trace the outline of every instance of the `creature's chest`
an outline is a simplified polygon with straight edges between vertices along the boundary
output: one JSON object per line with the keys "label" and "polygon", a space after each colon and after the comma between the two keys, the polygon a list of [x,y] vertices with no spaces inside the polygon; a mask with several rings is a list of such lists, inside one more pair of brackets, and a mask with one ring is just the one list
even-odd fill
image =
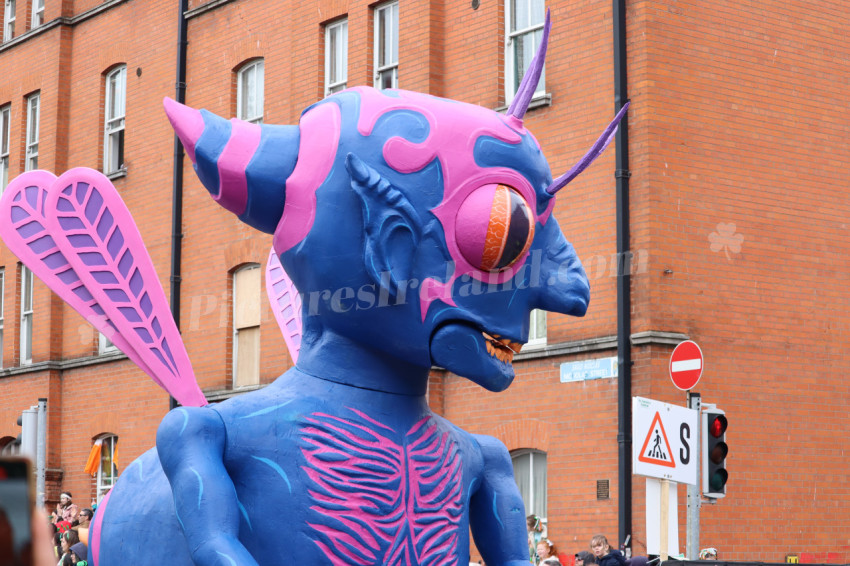
{"label": "creature's chest", "polygon": [[277,433],[277,448],[266,454],[260,452],[251,454],[252,482],[263,486],[264,496],[250,505],[264,517],[275,516],[270,507],[286,511],[286,519],[310,541],[306,554],[318,552],[333,565],[392,565],[455,564],[468,546],[468,519],[464,508],[465,492],[463,448],[436,419],[427,416],[402,430],[384,424],[359,411],[347,409],[342,417],[315,412],[298,417],[284,439]]}

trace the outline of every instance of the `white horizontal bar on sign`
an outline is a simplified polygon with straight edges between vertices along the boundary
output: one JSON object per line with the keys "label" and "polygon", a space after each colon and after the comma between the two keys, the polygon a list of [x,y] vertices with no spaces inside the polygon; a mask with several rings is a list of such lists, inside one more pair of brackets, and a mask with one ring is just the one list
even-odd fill
{"label": "white horizontal bar on sign", "polygon": [[675,372],[680,371],[697,370],[701,368],[701,359],[697,358],[698,359],[684,360],[672,362],[672,371]]}

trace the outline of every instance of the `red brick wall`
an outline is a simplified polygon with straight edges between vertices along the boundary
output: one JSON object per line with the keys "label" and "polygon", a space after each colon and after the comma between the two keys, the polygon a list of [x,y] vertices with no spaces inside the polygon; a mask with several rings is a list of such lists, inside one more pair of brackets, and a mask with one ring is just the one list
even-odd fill
{"label": "red brick wall", "polygon": [[[782,561],[787,553],[832,562],[850,562],[850,487],[845,469],[848,387],[842,378],[848,368],[848,219],[850,207],[844,174],[848,161],[848,13],[841,2],[821,0],[798,3],[745,0],[630,0],[627,4],[630,152],[631,246],[638,260],[632,276],[632,332],[677,332],[697,340],[705,353],[706,371],[697,389],[730,416],[729,496],[702,511],[702,545],[719,547],[722,559]],[[127,64],[126,176],[114,181],[137,220],[166,292],[169,284],[173,134],[161,108],[162,97],[174,94],[176,34],[175,2],[136,0],[118,4],[73,26],[56,26],[0,52],[0,93],[0,104],[12,102],[11,177],[23,170],[24,96],[41,89],[40,166],[59,173],[71,166],[101,167],[103,138],[103,73],[117,63]],[[538,448],[549,453],[549,534],[567,554],[583,549],[597,531],[617,539],[617,385],[614,379],[560,384],[559,365],[567,361],[617,355],[610,349],[517,362],[517,380],[507,392],[493,395],[456,376],[432,375],[431,405],[465,430],[500,437],[511,448]],[[189,21],[187,103],[229,117],[235,113],[235,72],[242,63],[261,56],[265,61],[265,122],[295,125],[302,109],[322,97],[324,24],[344,15],[349,19],[349,87],[373,82],[371,4],[338,0],[292,3],[284,15],[278,3],[238,0],[198,14]],[[119,434],[123,466],[152,445],[157,423],[167,409],[167,398],[127,360],[61,372],[0,375],[0,436],[17,436],[16,415],[43,395],[49,398],[49,467],[64,469],[63,487],[77,494],[91,490],[82,470],[93,437],[105,431]],[[561,0],[550,3],[554,23],[545,78],[551,105],[528,112],[525,123],[540,142],[556,177],[579,159],[614,114],[611,2]],[[185,174],[182,305],[183,335],[201,387],[212,391],[229,385],[232,336],[230,270],[245,262],[265,263],[271,241],[212,203],[186,161]],[[402,2],[399,86],[495,108],[504,104],[504,9],[501,2]],[[617,334],[614,148],[560,193],[555,215],[586,265],[592,288],[590,310],[583,320],[550,315],[547,341],[554,344]],[[97,353],[97,333],[37,282],[34,361],[77,359]],[[653,343],[633,347],[633,394],[682,405],[685,398],[666,377],[670,345]],[[6,268],[4,368],[17,363],[16,258],[0,246],[0,265]],[[269,383],[292,364],[268,306],[263,312],[261,382]],[[644,478],[633,478],[633,540],[636,553],[645,552]],[[46,17],[81,15],[101,1],[47,1]],[[18,1],[18,33],[25,29],[30,4]],[[596,500],[597,480],[610,482],[610,499]],[[679,543],[686,543],[683,507]]]}

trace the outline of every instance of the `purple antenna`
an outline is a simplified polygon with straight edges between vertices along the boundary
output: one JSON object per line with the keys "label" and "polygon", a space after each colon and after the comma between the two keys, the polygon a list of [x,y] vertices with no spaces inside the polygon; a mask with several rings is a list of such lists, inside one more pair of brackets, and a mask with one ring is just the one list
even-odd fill
{"label": "purple antenna", "polygon": [[524,75],[511,104],[507,111],[507,115],[515,117],[522,120],[537,87],[545,62],[550,26],[550,11],[547,9],[543,31],[543,35],[538,50]]}
{"label": "purple antenna", "polygon": [[546,190],[549,194],[553,195],[571,181],[588,167],[596,158],[600,156],[615,137],[620,122],[628,109],[630,102],[626,102],[610,124],[606,128],[598,139],[583,157],[566,173],[554,181]]}

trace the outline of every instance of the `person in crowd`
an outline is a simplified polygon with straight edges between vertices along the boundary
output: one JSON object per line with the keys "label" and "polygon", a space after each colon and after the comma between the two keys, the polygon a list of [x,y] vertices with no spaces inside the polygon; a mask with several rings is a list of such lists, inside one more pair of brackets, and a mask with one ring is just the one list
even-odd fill
{"label": "person in crowd", "polygon": [[555,560],[557,565],[560,565],[560,561],[558,558],[558,551],[556,546],[550,539],[546,538],[539,541],[536,548],[536,552],[539,560],[539,564],[543,564],[550,560]]}
{"label": "person in crowd", "polygon": [[81,542],[78,542],[71,547],[71,552],[76,559],[75,565],[78,566],[80,562],[86,562],[88,558],[88,550],[86,545]]}
{"label": "person in crowd", "polygon": [[574,566],[590,566],[596,564],[596,560],[594,556],[591,552],[584,550],[586,551],[581,551],[575,554]]}
{"label": "person in crowd", "polygon": [[540,541],[542,539],[546,538],[545,526],[537,515],[532,514],[527,517],[528,544],[530,561],[537,564],[538,560],[536,552],[537,545]]}
{"label": "person in crowd", "polygon": [[712,547],[708,547],[701,550],[699,556],[700,560],[718,560],[717,555],[718,553],[716,548]]}
{"label": "person in crowd", "polygon": [[79,512],[79,507],[72,502],[72,497],[70,492],[65,491],[60,494],[60,501],[57,505],[55,514],[54,515],[54,520],[57,524],[61,521],[67,521],[70,525],[77,519]]}
{"label": "person in crowd", "polygon": [[591,551],[596,559],[598,566],[626,566],[626,562],[622,553],[618,550],[610,546],[606,537],[601,534],[593,536],[590,543]]}
{"label": "person in crowd", "polygon": [[88,545],[88,534],[91,520],[93,516],[92,510],[86,508],[81,510],[79,516],[79,524],[72,529],[77,530],[80,541],[87,545]]}
{"label": "person in crowd", "polygon": [[77,532],[69,529],[60,534],[61,549],[61,553],[59,557],[59,561],[57,566],[63,566],[63,561],[66,556],[70,556],[72,546],[80,542]]}

